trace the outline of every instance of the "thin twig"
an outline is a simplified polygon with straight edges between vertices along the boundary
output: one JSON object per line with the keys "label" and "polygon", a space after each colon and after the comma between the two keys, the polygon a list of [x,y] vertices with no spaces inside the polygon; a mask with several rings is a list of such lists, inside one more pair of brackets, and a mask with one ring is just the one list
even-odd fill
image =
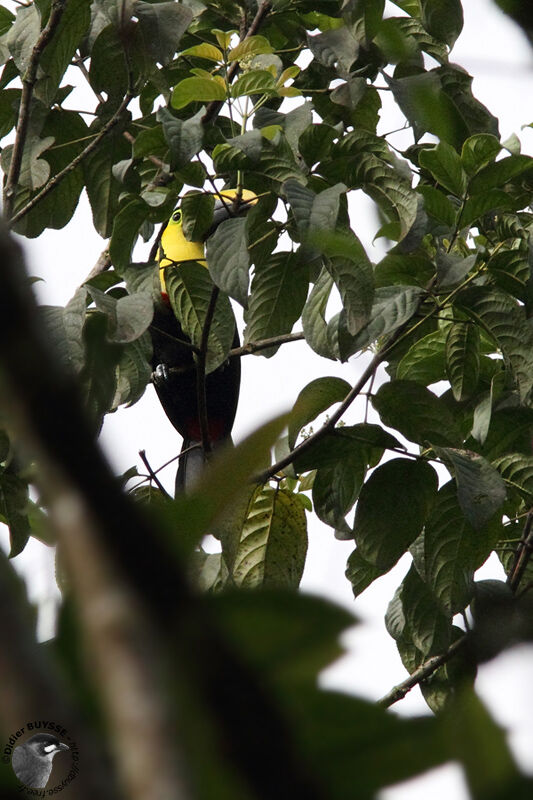
{"label": "thin twig", "polygon": [[450,660],[464,645],[467,639],[466,634],[460,638],[454,641],[446,651],[442,654],[431,657],[419,667],[406,679],[396,686],[377,702],[378,705],[387,708],[405,697],[411,689],[432,675],[438,669]]}
{"label": "thin twig", "polygon": [[[265,0],[260,5],[254,18],[244,37],[246,39],[256,34],[266,17],[271,9],[271,1]],[[208,105],[205,113],[202,118],[203,125],[211,124],[218,115],[224,104],[224,101],[212,101]],[[230,84],[238,70],[238,63],[236,60],[227,71],[227,83]]]}
{"label": "thin twig", "polygon": [[231,349],[229,353],[229,357],[240,357],[245,355],[252,354],[271,347],[292,342],[304,340],[305,337],[303,332],[294,332],[296,333],[285,334],[254,342],[250,342],[243,346]]}
{"label": "thin twig", "polygon": [[4,215],[7,220],[11,220],[16,197],[17,187],[20,175],[24,150],[28,131],[31,109],[31,103],[34,87],[36,82],[39,62],[45,48],[52,38],[60,22],[65,9],[65,0],[52,0],[50,15],[47,23],[34,45],[28,65],[22,80],[22,92],[15,137],[9,170],[6,181],[4,193]]}
{"label": "thin twig", "polygon": [[133,98],[134,94],[128,91],[117,110],[87,147],[82,151],[62,170],[58,173],[19,211],[10,220],[11,225],[15,224],[28,213],[46,196],[69,174],[78,167],[81,162],[96,149],[102,140],[120,120],[129,103]]}
{"label": "thin twig", "polygon": [[107,248],[102,251],[95,264],[83,282],[86,283],[96,277],[110,268],[112,263],[110,258],[109,249]]}
{"label": "thin twig", "polygon": [[203,451],[207,456],[211,451],[211,445],[207,414],[206,389],[206,365],[209,340],[209,335],[219,293],[218,287],[214,286],[211,293],[211,297],[209,302],[203,327],[199,353],[197,359],[197,399],[198,413]]}
{"label": "thin twig", "polygon": [[533,553],[533,511],[530,510],[527,516],[522,537],[519,542],[515,554],[514,560],[507,579],[507,584],[515,594]]}
{"label": "thin twig", "polygon": [[166,497],[170,499],[170,495],[166,491],[159,479],[153,470],[147,458],[145,450],[140,450],[139,455],[148,472],[150,479],[155,483],[157,487],[162,493]]}

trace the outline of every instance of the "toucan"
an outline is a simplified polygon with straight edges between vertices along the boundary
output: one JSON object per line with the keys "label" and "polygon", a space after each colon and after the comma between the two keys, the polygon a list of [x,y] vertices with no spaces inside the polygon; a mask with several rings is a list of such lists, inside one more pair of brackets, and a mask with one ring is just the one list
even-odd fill
{"label": "toucan", "polygon": [[[195,356],[188,337],[183,331],[171,308],[166,289],[165,274],[169,269],[178,269],[183,262],[196,261],[206,267],[204,243],[220,223],[231,217],[243,214],[257,202],[257,196],[249,190],[220,190],[215,199],[213,222],[203,241],[191,242],[186,239],[182,227],[182,214],[179,207],[174,211],[162,233],[157,254],[160,298],[156,304],[150,330],[153,348],[152,363],[154,387],[170,422],[184,439],[176,479],[176,493],[189,490],[197,480],[205,464],[206,456],[202,447],[201,425],[198,412],[197,387],[197,374],[195,366]],[[210,443],[213,448],[231,441],[231,432],[236,413],[240,387],[240,357],[231,357],[206,376],[206,416]],[[232,347],[239,347],[240,341],[236,325]]]}
{"label": "toucan", "polygon": [[25,786],[33,788],[45,788],[52,770],[54,756],[59,752],[69,750],[69,746],[59,741],[55,735],[44,733],[39,733],[31,737],[24,743],[14,748],[12,759],[12,767],[17,777]]}

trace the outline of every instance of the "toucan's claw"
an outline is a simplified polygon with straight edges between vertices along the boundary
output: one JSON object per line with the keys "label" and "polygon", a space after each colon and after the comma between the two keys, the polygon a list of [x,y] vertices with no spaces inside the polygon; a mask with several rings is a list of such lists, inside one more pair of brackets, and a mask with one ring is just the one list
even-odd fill
{"label": "toucan's claw", "polygon": [[154,371],[152,374],[152,379],[155,385],[162,386],[168,382],[169,378],[169,373],[167,365],[163,363],[161,363],[156,366]]}

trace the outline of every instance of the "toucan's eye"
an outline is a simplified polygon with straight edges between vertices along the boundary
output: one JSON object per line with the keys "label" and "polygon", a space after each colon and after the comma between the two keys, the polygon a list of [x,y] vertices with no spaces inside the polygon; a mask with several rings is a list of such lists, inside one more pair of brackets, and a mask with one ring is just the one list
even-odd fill
{"label": "toucan's eye", "polygon": [[180,222],[181,220],[181,212],[180,210],[176,210],[172,215],[172,220],[176,222]]}

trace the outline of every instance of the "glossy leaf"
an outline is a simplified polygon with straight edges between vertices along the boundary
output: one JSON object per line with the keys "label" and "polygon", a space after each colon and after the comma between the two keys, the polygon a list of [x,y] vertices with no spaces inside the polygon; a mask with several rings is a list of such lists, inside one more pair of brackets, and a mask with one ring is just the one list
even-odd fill
{"label": "glossy leaf", "polygon": [[321,413],[325,411],[333,405],[344,400],[350,390],[350,384],[340,378],[332,377],[325,377],[314,380],[301,390],[292,409],[289,427],[289,447],[293,449],[298,435],[302,428],[311,422]]}
{"label": "glossy leaf", "polygon": [[248,292],[250,259],[248,249],[248,236],[245,218],[235,218],[223,221],[209,238],[207,242],[206,255],[209,271],[216,285],[231,297],[238,301],[246,309],[248,305]]}
{"label": "glossy leaf", "polygon": [[284,491],[265,488],[255,498],[243,529],[233,568],[233,579],[237,585],[247,588],[262,586],[275,587],[297,588],[301,580],[307,547],[307,530],[304,510],[292,493]]}
{"label": "glossy leaf", "polygon": [[179,45],[181,39],[193,18],[193,13],[191,9],[183,4],[172,2],[152,3],[135,0],[133,10],[139,21],[145,47],[152,58],[164,65],[170,63]]}
{"label": "glossy leaf", "polygon": [[[192,262],[180,264],[178,268],[167,268],[165,278],[168,295],[174,312],[184,332],[196,347],[200,349],[205,321],[210,302],[214,284],[204,266]],[[215,312],[209,334],[206,367],[207,375],[226,360],[233,341],[235,329],[235,321],[229,300],[226,295],[220,294],[217,300]]]}
{"label": "glossy leaf", "polygon": [[420,384],[404,380],[397,380],[382,385],[374,397],[372,401],[384,424],[396,429],[410,440],[425,446],[429,444],[458,446],[462,440],[461,432],[452,414],[442,400]]}
{"label": "glossy leaf", "polygon": [[431,466],[423,461],[413,461],[406,459],[395,459],[385,463],[374,471],[361,490],[357,506],[354,524],[354,537],[361,556],[368,562],[382,570],[390,569],[406,551],[409,546],[419,535],[436,497],[437,487],[437,475]]}
{"label": "glossy leaf", "polygon": [[502,506],[506,498],[506,490],[504,481],[499,473],[488,461],[478,454],[470,451],[447,448],[439,450],[452,465],[457,486],[457,497],[464,515],[476,531],[484,528]]}
{"label": "glossy leaf", "polygon": [[[306,265],[301,264],[297,256],[291,253],[281,253],[274,254],[269,264],[257,266],[252,283],[249,305],[245,315],[247,326],[245,330],[245,342],[257,341],[290,332],[294,324],[301,314],[307,293],[308,285]],[[269,358],[274,353],[276,348],[260,351]]]}

